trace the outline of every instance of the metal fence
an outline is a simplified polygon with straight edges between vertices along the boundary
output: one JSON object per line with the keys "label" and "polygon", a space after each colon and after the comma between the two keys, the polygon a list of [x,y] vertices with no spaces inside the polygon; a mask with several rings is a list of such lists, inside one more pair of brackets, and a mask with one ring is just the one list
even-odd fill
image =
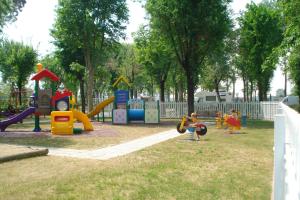
{"label": "metal fence", "polygon": [[[215,117],[216,112],[220,112],[224,114],[229,113],[233,109],[240,112],[242,114],[246,114],[250,119],[254,119],[273,120],[278,106],[278,102],[249,102],[229,103],[221,102],[223,103],[212,102],[210,103],[206,102],[201,103],[195,103],[195,112],[199,113],[202,117]],[[180,118],[188,113],[188,106],[187,102],[159,102],[160,110],[160,118]],[[113,107],[112,103],[103,109],[106,117],[111,117],[111,112]],[[156,107],[156,102],[145,102],[145,109],[149,108]],[[94,106],[104,100],[102,99],[94,99]]]}
{"label": "metal fence", "polygon": [[290,200],[288,199],[299,200],[300,198],[300,122],[300,114],[295,111],[282,103],[280,103],[280,108],[278,109],[278,113],[275,117],[274,141],[274,145],[275,149],[274,154],[274,183],[273,196],[275,200]]}

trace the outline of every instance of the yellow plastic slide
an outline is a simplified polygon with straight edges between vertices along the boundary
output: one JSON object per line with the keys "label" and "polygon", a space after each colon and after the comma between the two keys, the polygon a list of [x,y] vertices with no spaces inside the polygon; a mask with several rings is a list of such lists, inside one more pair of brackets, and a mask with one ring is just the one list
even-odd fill
{"label": "yellow plastic slide", "polygon": [[91,112],[86,115],[89,117],[91,117],[96,115],[100,112],[101,112],[102,109],[114,101],[115,97],[113,96],[103,101],[96,106]]}
{"label": "yellow plastic slide", "polygon": [[83,123],[84,127],[84,130],[87,131],[92,131],[94,130],[93,127],[92,123],[90,122],[88,117],[87,116],[87,115],[80,111],[73,109],[72,112],[73,110],[73,114],[74,118],[75,118]]}

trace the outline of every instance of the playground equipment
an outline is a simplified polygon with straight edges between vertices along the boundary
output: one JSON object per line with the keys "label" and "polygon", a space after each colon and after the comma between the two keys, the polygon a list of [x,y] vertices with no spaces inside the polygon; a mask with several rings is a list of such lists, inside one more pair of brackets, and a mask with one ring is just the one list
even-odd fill
{"label": "playground equipment", "polygon": [[99,103],[91,112],[86,115],[90,118],[100,113],[101,111],[102,110],[108,105],[111,103],[113,103],[115,98],[114,96],[111,97]]}
{"label": "playground equipment", "polygon": [[[70,124],[63,125],[60,120],[65,116],[64,121],[68,118],[71,119],[67,122],[73,123],[73,118],[74,118],[82,122],[84,126],[84,130],[89,131],[93,130],[93,127],[88,118],[85,114],[75,109],[74,110],[74,105],[75,99],[72,100],[72,92],[65,90],[61,92],[56,90],[55,83],[59,81],[59,77],[58,77],[52,72],[47,69],[43,69],[42,63],[37,64],[37,73],[30,79],[35,81],[34,94],[31,96],[30,107],[25,110],[19,114],[17,114],[7,119],[0,122],[0,128],[1,132],[5,130],[9,125],[20,122],[28,116],[34,114],[35,118],[35,126],[33,131],[37,132],[41,131],[40,124],[40,115],[50,115],[52,111],[58,112],[65,111],[71,111],[73,114],[59,113],[61,114],[53,113],[53,119],[51,122],[51,128],[53,127],[55,131],[53,132],[56,134],[60,134],[58,130],[62,131],[57,127],[63,127],[63,126],[69,130]],[[39,82],[45,78],[49,78],[51,81],[51,89],[41,89],[39,86]],[[68,133],[71,131],[67,131]]]}
{"label": "playground equipment", "polygon": [[28,116],[34,113],[36,108],[34,107],[30,107],[28,108],[19,114],[16,115],[12,117],[2,121],[0,121],[0,128],[1,132],[4,132],[7,127],[12,124],[15,124],[21,121]]}
{"label": "playground equipment", "polygon": [[[55,90],[55,87],[54,82],[60,81],[59,80],[59,79],[55,74],[50,71],[46,69],[42,69],[42,65],[39,63],[37,66],[38,70],[37,74],[34,75],[31,80],[34,80],[35,82],[34,94],[31,98],[30,107],[25,110],[21,113],[16,115],[9,119],[0,122],[0,127],[1,131],[5,131],[5,130],[9,125],[17,123],[21,121],[31,114],[35,114],[35,124],[34,131],[37,132],[41,131],[39,120],[39,116],[42,115],[49,115],[52,109],[49,102],[50,102],[51,98],[51,93],[53,94]],[[51,90],[44,90],[39,88],[39,81],[44,78],[48,78],[52,81],[51,84]]]}
{"label": "playground equipment", "polygon": [[65,134],[69,135],[73,134],[73,112],[71,111],[52,111],[51,114],[51,133],[54,134]]}
{"label": "playground equipment", "polygon": [[52,96],[52,101],[51,103],[54,108],[55,106],[56,111],[52,111],[51,114],[51,133],[54,134],[73,134],[74,132],[73,124],[74,122],[73,118],[74,118],[83,123],[84,129],[86,131],[92,131],[93,129],[92,123],[89,120],[88,116],[80,111],[74,108],[76,103],[75,97],[73,96],[72,92],[68,91],[69,90],[65,90],[63,91],[57,91],[53,97]]}
{"label": "playground equipment", "polygon": [[200,122],[194,121],[196,120],[191,121],[191,118],[187,116],[183,116],[183,117],[180,123],[177,124],[177,131],[182,134],[186,132],[186,130],[193,134],[196,130],[196,132],[198,139],[202,136],[206,135],[207,131],[207,129],[206,125]]}
{"label": "playground equipment", "polygon": [[215,117],[216,123],[216,127],[217,129],[221,129],[222,127],[222,117],[220,112],[217,112],[216,115],[216,119]]}
{"label": "playground equipment", "polygon": [[129,84],[127,79],[121,76],[116,81],[113,85],[115,89],[114,107],[112,111],[112,123],[115,124],[129,124],[127,123],[132,122],[155,123],[160,123],[159,106],[158,100],[157,102],[150,102],[146,104],[143,100],[139,99],[130,99],[129,101],[129,91],[127,90],[117,90],[116,88],[121,81],[123,81],[129,88],[131,84]]}
{"label": "playground equipment", "polygon": [[240,112],[235,112],[237,111],[232,110],[230,115],[228,114],[224,114],[223,119],[223,125],[222,122],[222,114],[219,112],[217,112],[216,117],[216,128],[221,129],[223,126],[225,129],[229,129],[229,133],[234,133],[242,128],[240,127],[246,127],[247,123],[247,116],[244,112],[241,116]]}
{"label": "playground equipment", "polygon": [[[241,115],[237,112],[233,110],[231,115],[225,114],[224,113],[223,120],[223,126],[224,128],[229,130],[229,133],[235,133],[237,131],[241,129],[241,123],[239,117]],[[222,127],[222,116],[220,112],[217,112],[216,117],[216,128],[221,129]],[[247,119],[242,119],[245,120]]]}

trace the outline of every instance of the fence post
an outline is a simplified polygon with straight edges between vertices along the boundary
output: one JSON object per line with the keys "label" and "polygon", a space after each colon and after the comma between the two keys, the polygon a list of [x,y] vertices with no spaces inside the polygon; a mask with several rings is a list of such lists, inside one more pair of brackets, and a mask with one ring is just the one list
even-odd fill
{"label": "fence post", "polygon": [[[285,195],[285,171],[284,167],[285,163],[284,157],[285,153],[285,118],[283,114],[277,114],[276,116],[275,114],[274,131],[274,148],[275,146],[274,155],[274,186],[273,190],[274,200],[283,200]],[[278,109],[278,113],[282,113],[282,109]]]}

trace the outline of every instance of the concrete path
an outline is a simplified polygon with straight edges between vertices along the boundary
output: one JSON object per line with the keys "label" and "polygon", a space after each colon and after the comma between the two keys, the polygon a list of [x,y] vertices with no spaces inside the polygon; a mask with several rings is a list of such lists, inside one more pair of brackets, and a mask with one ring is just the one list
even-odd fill
{"label": "concrete path", "polygon": [[141,150],[142,149],[153,145],[179,136],[181,135],[175,130],[173,128],[172,130],[166,131],[160,133],[145,137],[137,139],[124,143],[113,146],[108,147],[94,150],[80,150],[60,148],[49,148],[48,147],[49,151],[48,155],[60,156],[64,156],[77,158],[96,159],[101,160],[105,160],[116,157],[125,155],[135,151]]}

